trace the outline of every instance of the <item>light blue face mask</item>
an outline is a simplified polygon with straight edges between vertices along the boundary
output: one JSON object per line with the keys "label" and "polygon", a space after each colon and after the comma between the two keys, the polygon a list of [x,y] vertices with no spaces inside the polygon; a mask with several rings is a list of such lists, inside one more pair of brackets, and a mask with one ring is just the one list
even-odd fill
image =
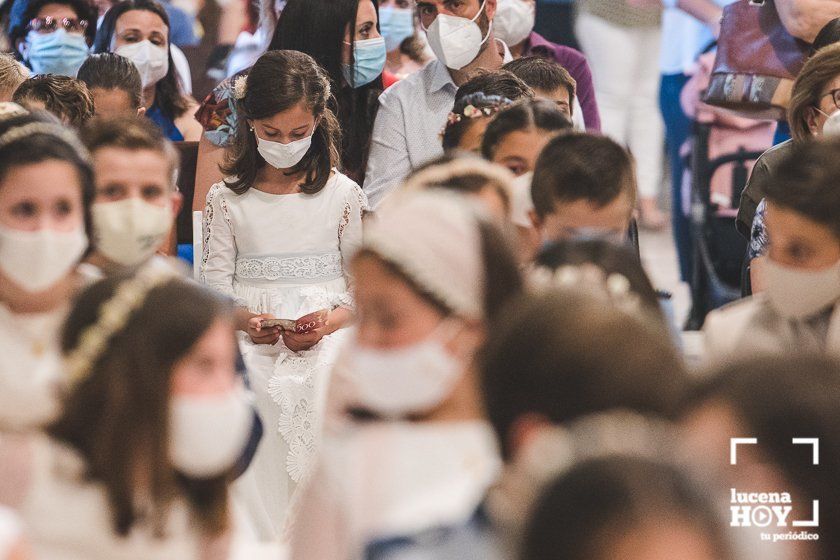
{"label": "light blue face mask", "polygon": [[398,8],[387,6],[379,9],[379,20],[381,33],[385,39],[386,45],[386,51],[391,52],[398,48],[405,39],[413,35],[415,30],[414,25],[413,13],[411,9]]}
{"label": "light blue face mask", "polygon": [[27,60],[34,74],[45,74],[49,73],[67,76],[75,78],[79,68],[89,55],[89,49],[84,36],[76,33],[69,33],[62,28],[51,33],[46,34],[30,31],[25,39],[28,47],[26,52]]}
{"label": "light blue face mask", "polygon": [[353,41],[354,63],[351,73],[351,65],[342,64],[342,71],[346,81],[355,89],[371,82],[379,76],[383,71],[386,59],[385,38],[380,37],[371,39]]}

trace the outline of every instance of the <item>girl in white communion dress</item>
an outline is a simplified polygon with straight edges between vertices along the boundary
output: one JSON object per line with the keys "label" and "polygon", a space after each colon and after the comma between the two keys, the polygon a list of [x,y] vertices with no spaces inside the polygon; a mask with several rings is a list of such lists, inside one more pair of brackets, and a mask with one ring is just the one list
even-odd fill
{"label": "girl in white communion dress", "polygon": [[281,536],[294,491],[306,475],[316,447],[328,375],[341,334],[337,331],[349,321],[351,305],[345,263],[362,242],[362,216],[368,204],[359,186],[334,168],[338,161],[338,123],[328,106],[331,95],[328,75],[307,55],[292,51],[273,51],[261,56],[246,78],[239,78],[234,88],[241,114],[249,125],[240,127],[223,173],[229,178],[209,189],[204,219],[204,247],[201,278],[206,284],[232,297],[240,308],[237,327],[242,331],[242,348],[258,410],[267,429],[253,462],[239,486],[244,503],[262,536]]}

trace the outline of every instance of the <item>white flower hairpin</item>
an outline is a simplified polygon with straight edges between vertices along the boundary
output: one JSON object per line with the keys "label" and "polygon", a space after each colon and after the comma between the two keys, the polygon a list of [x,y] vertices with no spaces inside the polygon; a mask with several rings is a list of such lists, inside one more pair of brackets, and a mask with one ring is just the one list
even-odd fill
{"label": "white flower hairpin", "polygon": [[247,88],[247,77],[243,75],[238,77],[234,81],[233,89],[234,99],[240,100],[244,98],[246,94]]}

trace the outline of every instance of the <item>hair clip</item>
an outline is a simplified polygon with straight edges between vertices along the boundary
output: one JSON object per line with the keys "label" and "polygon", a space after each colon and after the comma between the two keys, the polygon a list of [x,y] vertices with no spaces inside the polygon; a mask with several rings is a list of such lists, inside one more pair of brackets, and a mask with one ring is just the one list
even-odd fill
{"label": "hair clip", "polygon": [[245,96],[247,91],[247,78],[244,74],[235,78],[233,86],[233,92],[234,98],[238,100],[242,100]]}

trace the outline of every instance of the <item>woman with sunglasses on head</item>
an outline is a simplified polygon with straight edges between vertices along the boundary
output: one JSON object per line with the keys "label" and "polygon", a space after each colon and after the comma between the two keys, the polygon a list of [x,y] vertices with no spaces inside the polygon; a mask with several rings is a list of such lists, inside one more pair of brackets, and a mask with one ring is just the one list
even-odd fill
{"label": "woman with sunglasses on head", "polygon": [[[378,97],[382,90],[381,75],[385,64],[386,52],[385,42],[378,30],[378,0],[288,0],[267,50],[295,50],[310,55],[328,74],[336,104],[335,111],[342,132],[340,170],[361,185],[366,167],[374,118],[378,107]],[[231,144],[242,121],[238,113],[232,88],[238,76],[233,76],[219,85],[204,101],[196,117],[203,126],[205,131],[199,147],[193,210],[202,210],[202,202],[211,185],[223,178],[219,167],[226,147]],[[251,70],[245,69],[240,76]]]}
{"label": "woman with sunglasses on head", "polygon": [[9,38],[21,60],[32,70],[33,74],[57,74],[74,77],[81,65],[87,57],[96,32],[96,12],[92,5],[85,0],[16,0],[12,6],[10,17]]}
{"label": "woman with sunglasses on head", "polygon": [[95,53],[113,52],[129,59],[137,66],[142,80],[145,115],[158,125],[171,141],[195,141],[201,136],[201,127],[192,116],[196,106],[195,100],[185,94],[170,49],[170,25],[168,16],[162,5],[153,0],[124,0],[111,8],[106,14],[97,34],[94,49]]}

